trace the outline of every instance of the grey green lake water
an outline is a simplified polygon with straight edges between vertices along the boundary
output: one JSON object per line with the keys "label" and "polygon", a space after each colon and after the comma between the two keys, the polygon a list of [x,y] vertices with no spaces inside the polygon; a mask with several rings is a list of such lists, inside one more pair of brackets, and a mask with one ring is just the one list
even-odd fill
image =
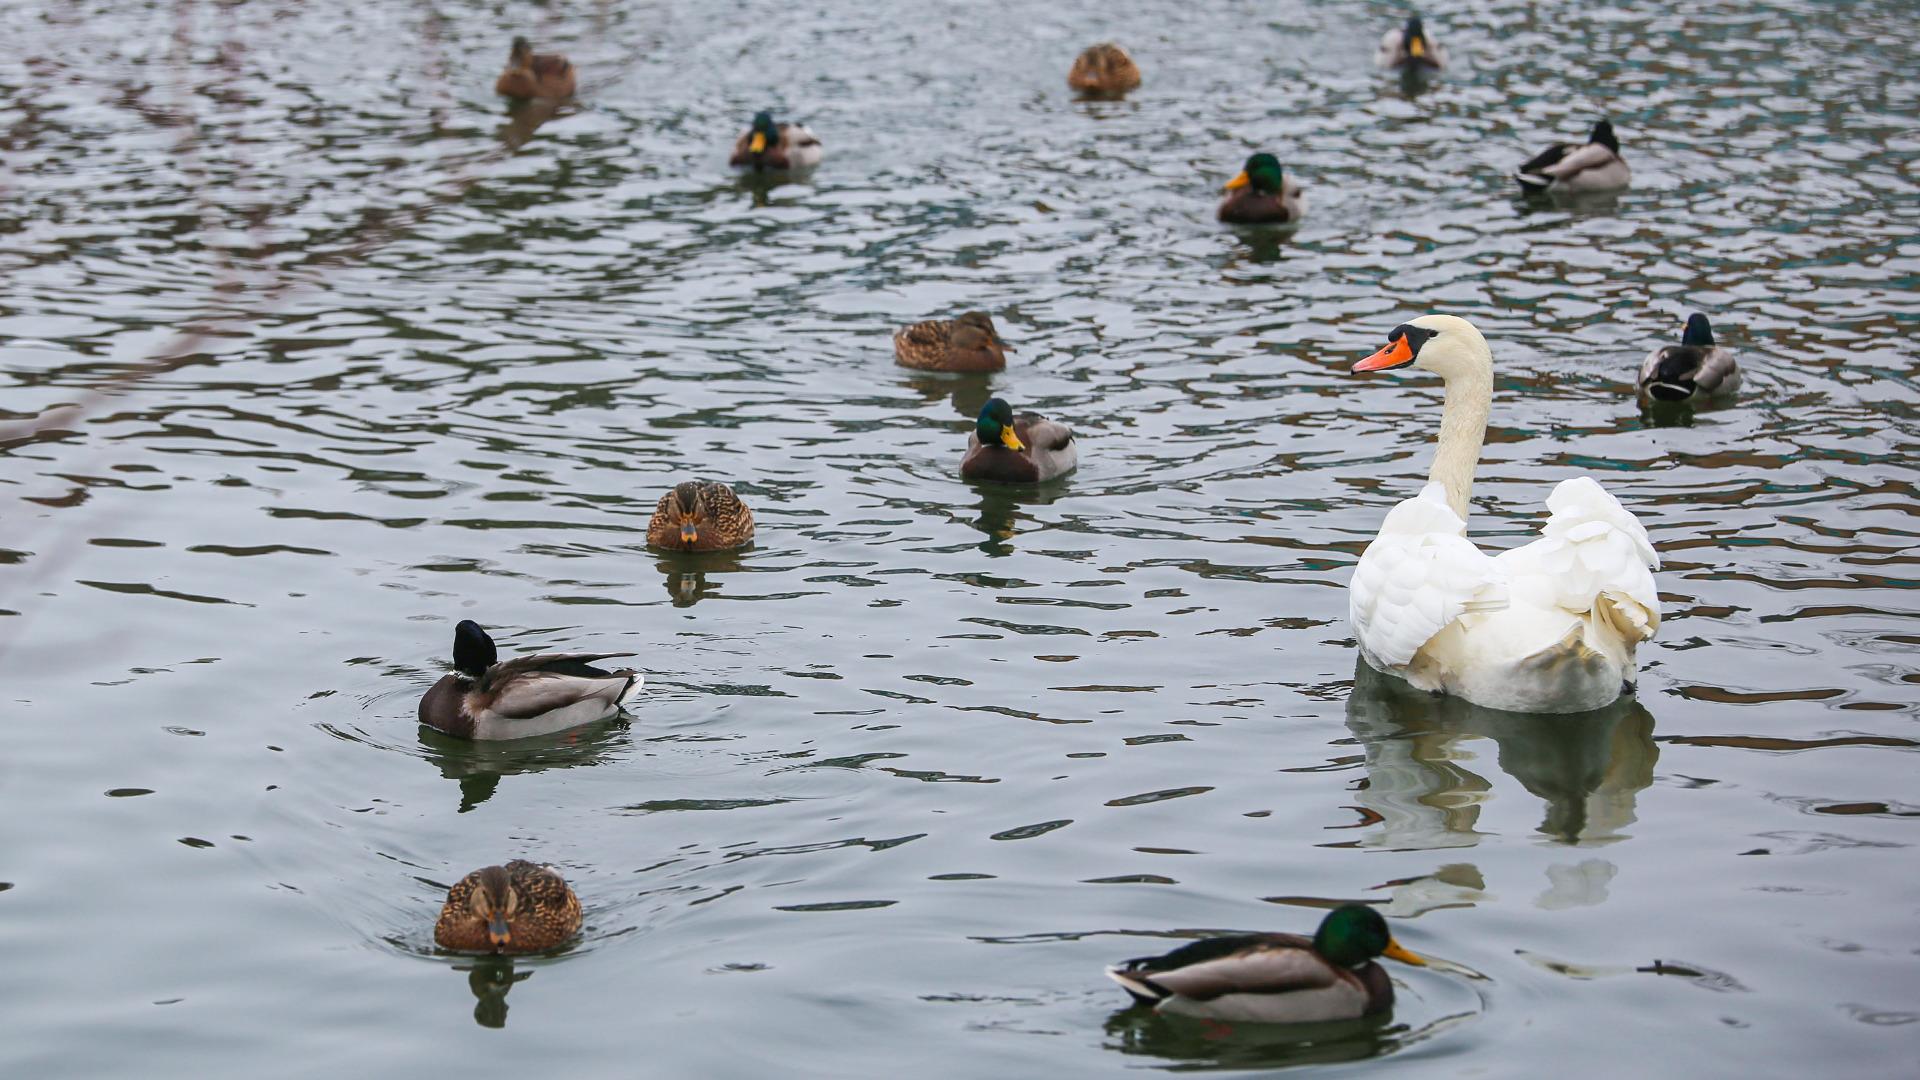
{"label": "grey green lake water", "polygon": [[[1920,502],[1918,18],[1909,2],[1444,3],[1426,11],[1456,65],[1426,88],[1372,70],[1373,45],[1405,9],[1383,3],[566,2],[10,2],[0,20],[0,1076],[1111,1076],[1130,1069],[1483,1076],[1912,1075],[1920,1056]],[[1348,375],[1394,324],[1433,310],[1470,317],[1492,342],[1499,376],[1473,531],[1493,548],[1531,536],[1553,481],[1591,471],[1650,527],[1666,614],[1634,700],[1579,718],[1510,716],[1423,697],[1356,668],[1344,583],[1389,506],[1418,489],[1439,415],[1439,386],[1423,374]],[[1100,968],[1211,931],[1310,928],[1336,900],[1378,902],[1403,942],[1445,964],[1392,970],[1400,1000],[1388,1019],[1305,1033],[1184,1023],[1130,1012]],[[463,745],[414,723],[462,617],[489,625],[505,649],[634,650],[650,684],[629,718],[522,745]],[[480,963],[436,952],[430,926],[450,882],[511,856],[551,862],[579,889],[586,931],[560,955]],[[995,393],[1073,424],[1082,468],[1038,491],[970,486],[955,474],[971,417]],[[1747,370],[1737,402],[1692,416],[1641,413],[1632,371],[1693,309],[1708,312]],[[754,548],[699,558],[649,553],[642,532],[660,493],[692,475],[731,481],[759,516]],[[1607,114],[1635,179],[1617,200],[1523,206],[1506,170]],[[892,364],[892,327],[983,306],[1016,350],[1004,375],[925,376]],[[803,183],[743,182],[724,168],[728,143],[757,108],[809,122],[828,157]],[[1264,148],[1308,188],[1310,219],[1292,234],[1217,225],[1219,185]],[[573,56],[579,98],[550,117],[508,112],[490,88],[514,32]],[[1124,102],[1074,101],[1063,76],[1080,47],[1110,37],[1133,49],[1146,83]]]}

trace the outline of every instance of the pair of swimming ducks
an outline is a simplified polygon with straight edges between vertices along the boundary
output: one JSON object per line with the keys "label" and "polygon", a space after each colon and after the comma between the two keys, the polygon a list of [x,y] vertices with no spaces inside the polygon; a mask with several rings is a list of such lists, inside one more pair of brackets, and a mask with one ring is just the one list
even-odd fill
{"label": "pair of swimming ducks", "polygon": [[[1392,982],[1376,960],[1383,956],[1421,967],[1428,961],[1395,942],[1383,917],[1371,907],[1349,903],[1329,911],[1312,937],[1283,933],[1244,934],[1200,939],[1164,954],[1127,960],[1106,969],[1106,974],[1125,989],[1135,1002],[1163,1013],[1234,1022],[1305,1023],[1354,1019],[1386,1011],[1395,1000]],[[477,870],[451,888],[435,927],[436,944],[457,952],[520,954],[545,952],[566,944],[579,932],[584,916],[575,892],[554,869],[519,860]]]}

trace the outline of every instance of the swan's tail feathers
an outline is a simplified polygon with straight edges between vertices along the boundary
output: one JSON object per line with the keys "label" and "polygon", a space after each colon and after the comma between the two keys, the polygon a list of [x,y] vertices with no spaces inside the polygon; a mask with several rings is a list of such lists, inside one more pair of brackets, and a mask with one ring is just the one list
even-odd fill
{"label": "swan's tail feathers", "polygon": [[1636,643],[1652,639],[1660,624],[1660,613],[1657,606],[1649,607],[1626,593],[1612,589],[1605,589],[1594,600],[1594,614],[1609,626],[1626,642]]}

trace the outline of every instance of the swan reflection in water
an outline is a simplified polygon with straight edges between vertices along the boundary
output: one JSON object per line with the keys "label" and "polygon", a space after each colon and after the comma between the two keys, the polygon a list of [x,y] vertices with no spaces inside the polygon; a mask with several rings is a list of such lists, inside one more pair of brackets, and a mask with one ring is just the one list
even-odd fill
{"label": "swan reflection in water", "polygon": [[1490,739],[1497,750],[1497,766],[1547,805],[1538,831],[1559,842],[1574,845],[1604,844],[1622,839],[1635,819],[1635,796],[1651,784],[1658,751],[1652,737],[1653,717],[1636,698],[1624,697],[1597,711],[1547,717],[1485,709],[1453,697],[1436,697],[1356,661],[1355,684],[1347,705],[1347,726],[1365,749],[1366,787],[1356,793],[1363,807],[1380,819],[1359,846],[1398,849],[1425,849],[1474,846],[1480,835],[1476,826],[1493,784],[1474,769],[1482,759],[1472,744]]}
{"label": "swan reflection in water", "polygon": [[[1492,740],[1498,767],[1546,804],[1538,831],[1556,843],[1579,847],[1603,845],[1625,839],[1635,819],[1636,794],[1651,785],[1658,751],[1652,736],[1654,718],[1636,698],[1624,697],[1597,711],[1547,717],[1485,709],[1453,697],[1435,697],[1357,661],[1354,687],[1347,706],[1347,726],[1365,750],[1366,785],[1354,794],[1372,822],[1355,846],[1399,850],[1426,850],[1472,847],[1480,842],[1479,819],[1492,796],[1493,782],[1474,743]],[[1474,864],[1447,864],[1428,877],[1395,883],[1392,913],[1399,914],[1479,901],[1487,886]],[[1548,887],[1534,902],[1548,910],[1602,903],[1616,867],[1603,858],[1547,867]]]}
{"label": "swan reflection in water", "polygon": [[628,722],[622,718],[614,718],[551,735],[506,741],[458,739],[424,726],[419,729],[425,760],[439,769],[443,777],[458,783],[460,791],[459,813],[469,812],[492,796],[503,777],[555,769],[596,765],[629,747]]}
{"label": "swan reflection in water", "polygon": [[468,986],[476,1000],[473,1012],[475,1022],[484,1027],[499,1029],[504,1028],[508,1011],[506,997],[513,985],[532,976],[531,970],[516,973],[513,958],[502,956],[475,958],[471,964],[455,965],[454,970],[468,973]]}

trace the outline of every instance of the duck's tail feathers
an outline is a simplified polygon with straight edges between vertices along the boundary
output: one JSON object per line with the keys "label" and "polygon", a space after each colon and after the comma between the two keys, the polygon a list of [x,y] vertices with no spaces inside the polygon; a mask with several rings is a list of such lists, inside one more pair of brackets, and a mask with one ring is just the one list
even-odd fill
{"label": "duck's tail feathers", "polygon": [[1138,1003],[1150,1005],[1156,1004],[1170,995],[1139,976],[1128,972],[1119,966],[1110,966],[1105,969],[1105,974],[1128,992]]}
{"label": "duck's tail feathers", "polygon": [[1516,170],[1512,175],[1523,187],[1535,190],[1544,190],[1551,185],[1553,178],[1548,176]]}
{"label": "duck's tail feathers", "polygon": [[629,680],[616,702],[617,706],[624,707],[638,698],[644,686],[644,676],[637,672],[628,672]]}

